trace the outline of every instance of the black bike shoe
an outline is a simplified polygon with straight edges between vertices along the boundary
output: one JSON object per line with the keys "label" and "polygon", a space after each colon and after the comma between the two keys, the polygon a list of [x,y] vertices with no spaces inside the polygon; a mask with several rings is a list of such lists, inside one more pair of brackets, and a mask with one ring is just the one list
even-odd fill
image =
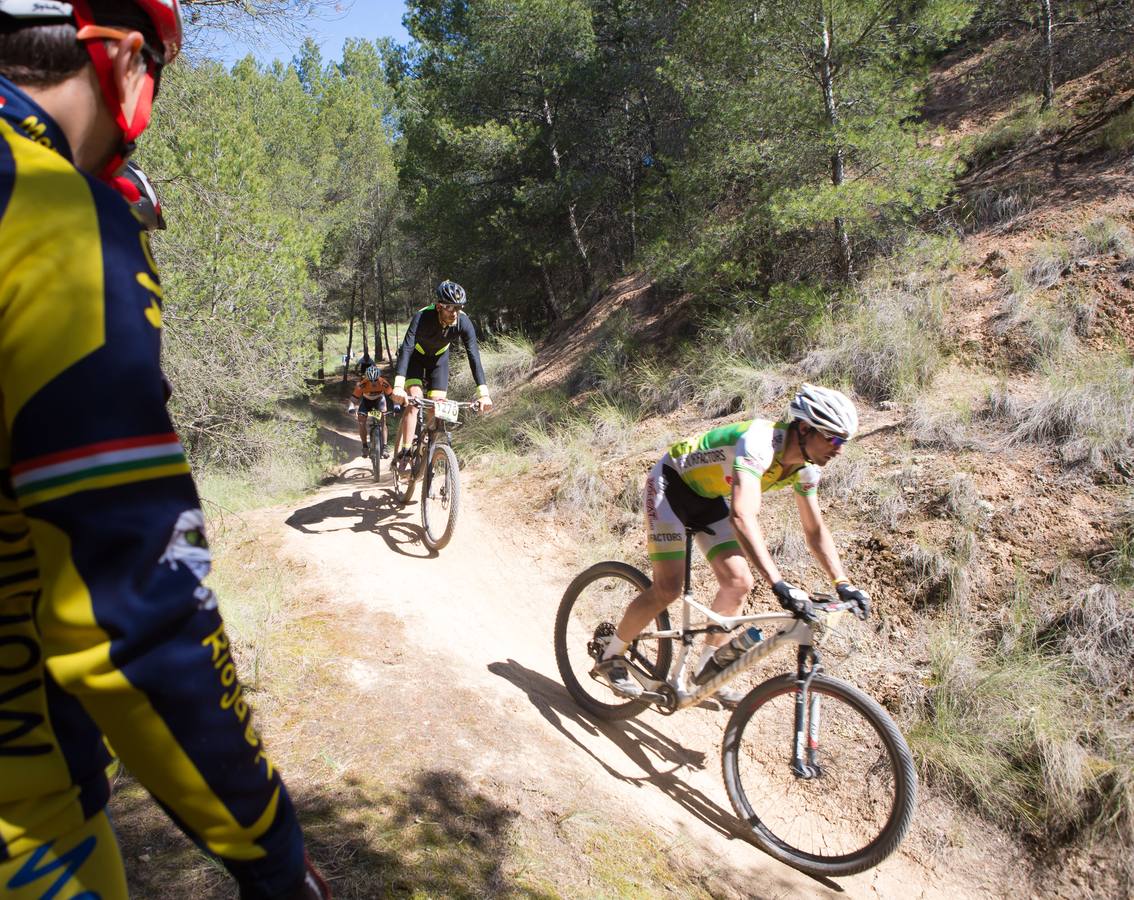
{"label": "black bike shoe", "polygon": [[642,686],[630,676],[625,658],[620,656],[616,656],[611,658],[599,661],[592,669],[592,676],[605,683],[616,693],[624,697],[635,698],[640,696],[643,691]]}
{"label": "black bike shoe", "polygon": [[368,443],[364,442],[362,445],[362,455],[365,456],[369,455],[370,448]]}

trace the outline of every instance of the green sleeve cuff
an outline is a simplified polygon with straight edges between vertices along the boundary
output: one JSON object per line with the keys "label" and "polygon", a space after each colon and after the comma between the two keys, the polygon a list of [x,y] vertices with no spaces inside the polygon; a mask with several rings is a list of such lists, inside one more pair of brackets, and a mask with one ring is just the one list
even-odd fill
{"label": "green sleeve cuff", "polygon": [[489,388],[485,385],[478,385],[477,390],[477,394],[478,398],[483,398],[489,396]]}

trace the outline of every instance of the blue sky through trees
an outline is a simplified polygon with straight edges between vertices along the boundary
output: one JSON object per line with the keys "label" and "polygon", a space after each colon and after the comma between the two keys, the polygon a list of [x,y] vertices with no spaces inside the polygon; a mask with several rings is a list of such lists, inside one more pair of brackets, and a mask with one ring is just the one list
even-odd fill
{"label": "blue sky through trees", "polygon": [[405,12],[405,3],[400,0],[342,0],[319,14],[296,23],[292,33],[263,35],[259,38],[243,36],[237,37],[213,30],[205,30],[197,43],[201,54],[219,59],[230,65],[251,52],[261,63],[269,63],[275,59],[290,61],[306,37],[311,36],[319,43],[325,60],[340,59],[344,42],[351,38],[374,39],[387,36],[402,44],[409,39],[401,20]]}

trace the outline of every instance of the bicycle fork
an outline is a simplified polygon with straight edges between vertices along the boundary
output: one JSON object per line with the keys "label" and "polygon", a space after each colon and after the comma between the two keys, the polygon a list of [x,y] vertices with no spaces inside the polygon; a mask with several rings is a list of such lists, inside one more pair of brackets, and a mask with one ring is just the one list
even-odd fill
{"label": "bicycle fork", "polygon": [[796,776],[805,779],[821,777],[823,773],[819,758],[820,697],[810,691],[812,680],[822,667],[817,653],[811,645],[800,645],[797,654],[797,685],[794,701],[794,734],[791,769]]}

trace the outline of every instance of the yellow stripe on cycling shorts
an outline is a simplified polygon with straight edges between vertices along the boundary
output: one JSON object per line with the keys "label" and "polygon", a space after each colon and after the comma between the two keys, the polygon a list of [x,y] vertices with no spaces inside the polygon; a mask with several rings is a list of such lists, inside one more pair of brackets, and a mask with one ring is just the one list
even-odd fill
{"label": "yellow stripe on cycling shorts", "polygon": [[0,895],[7,900],[40,900],[44,897],[60,900],[96,897],[100,900],[129,900],[121,855],[109,820],[105,812],[100,812],[77,829],[20,856],[0,862]]}

